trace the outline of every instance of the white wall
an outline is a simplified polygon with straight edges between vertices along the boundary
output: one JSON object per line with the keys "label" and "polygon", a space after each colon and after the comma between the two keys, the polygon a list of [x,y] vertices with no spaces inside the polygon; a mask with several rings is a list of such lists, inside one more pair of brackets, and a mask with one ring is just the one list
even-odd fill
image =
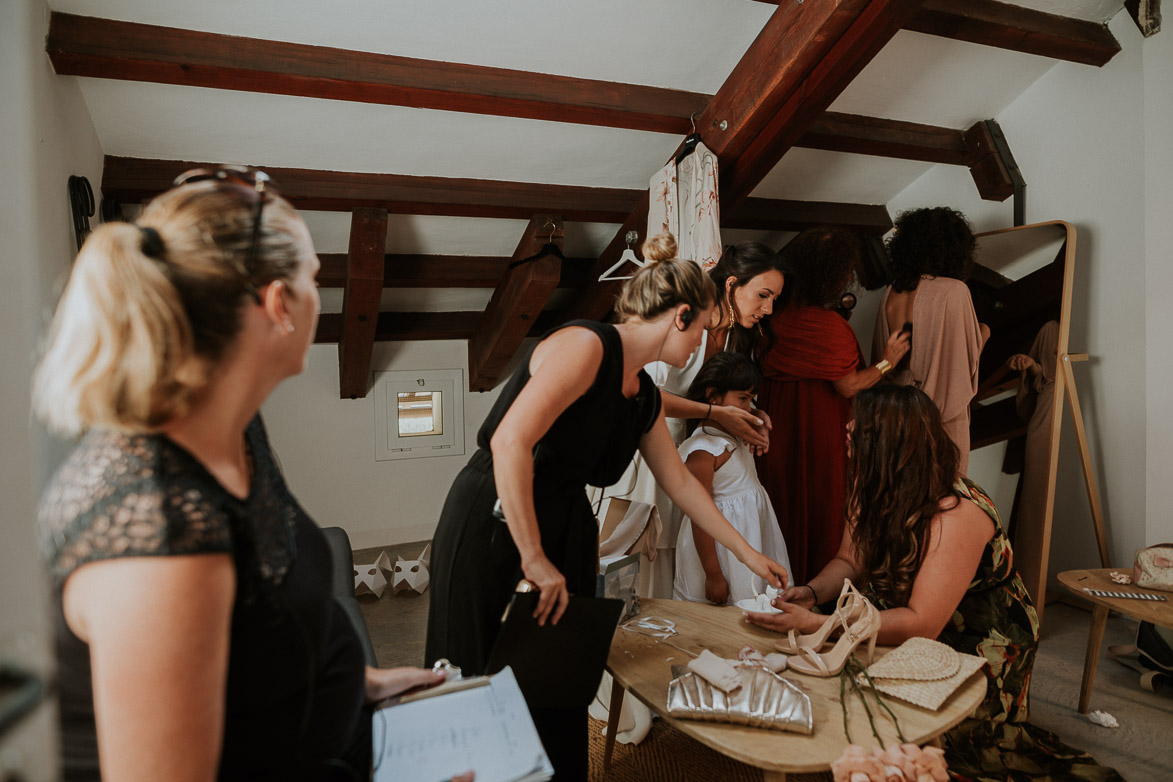
{"label": "white wall", "polygon": [[[465,455],[375,462],[375,418],[373,393],[359,400],[339,399],[338,357],[336,345],[316,345],[311,348],[307,372],[283,382],[266,403],[263,410],[270,437],[295,496],[321,526],[344,526],[355,549],[431,539],[450,484],[475,450],[476,433],[500,391],[482,393],[464,392]],[[375,343],[372,371],[444,369],[463,368],[467,387],[467,343],[463,341]]]}
{"label": "white wall", "polygon": [[1173,482],[1170,478],[1173,459],[1173,308],[1167,295],[1173,288],[1173,89],[1168,81],[1173,69],[1173,33],[1167,30],[1146,40],[1143,47],[1144,95],[1145,208],[1145,267],[1146,364],[1147,452],[1146,488],[1148,519],[1146,543],[1173,541]]}
{"label": "white wall", "polygon": [[[1113,566],[1130,565],[1134,549],[1169,529],[1160,505],[1149,505],[1153,518],[1146,521],[1146,492],[1169,499],[1168,468],[1173,439],[1162,409],[1146,398],[1146,387],[1169,400],[1167,335],[1173,322],[1152,277],[1170,280],[1169,262],[1170,167],[1169,44],[1155,39],[1145,45],[1127,13],[1120,13],[1109,23],[1123,50],[1102,69],[1060,62],[997,117],[1026,181],[1026,223],[1062,218],[1078,230],[1070,351],[1090,353],[1091,361],[1074,367],[1101,497]],[[1050,572],[1099,565],[1070,416],[1065,415]],[[937,165],[887,205],[894,214],[907,208],[943,204],[965,211],[979,231],[1012,226],[1012,202],[981,202],[966,168]],[[1014,486],[997,473],[1001,459],[999,452],[975,452],[970,474],[991,487],[1005,510]],[[1164,311],[1146,316],[1146,296]]]}
{"label": "white wall", "polygon": [[[29,421],[29,385],[35,346],[49,307],[57,291],[55,285],[75,253],[66,187],[69,174],[83,175],[99,183],[103,155],[75,78],[55,77],[43,49],[49,12],[41,0],[16,0],[0,4],[0,138],[0,169],[6,177],[0,199],[0,265],[6,276],[0,291],[0,363],[5,368],[0,377],[0,441],[0,490],[5,514],[0,543],[0,657],[48,674],[52,658],[47,597],[34,530],[35,507],[39,492],[67,446],[51,441]],[[18,768],[30,780],[56,779],[54,708],[44,706],[0,744],[0,774]]]}

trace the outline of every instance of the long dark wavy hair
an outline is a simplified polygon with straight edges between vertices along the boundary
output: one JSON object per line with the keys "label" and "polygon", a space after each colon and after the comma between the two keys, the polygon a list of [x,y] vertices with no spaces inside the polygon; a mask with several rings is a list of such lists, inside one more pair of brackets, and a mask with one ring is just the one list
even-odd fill
{"label": "long dark wavy hair", "polygon": [[[686,398],[708,405],[711,395],[722,395],[730,391],[745,391],[755,393],[761,382],[761,373],[754,361],[744,354],[731,351],[717,352],[703,364],[686,392]],[[688,419],[687,426],[690,431],[699,423],[700,419]]]}
{"label": "long dark wavy hair", "polygon": [[881,384],[858,393],[854,399],[848,475],[847,519],[854,527],[852,538],[863,575],[876,594],[891,606],[907,606],[914,579],[926,551],[931,519],[943,509],[942,501],[952,496],[954,505],[959,501],[953,486],[958,474],[959,450],[944,429],[938,408],[925,393],[911,386]]}
{"label": "long dark wavy hair", "polygon": [[862,259],[863,245],[860,236],[848,230],[832,227],[816,227],[802,231],[779,251],[780,262],[792,272],[797,284],[790,300],[794,304],[802,306],[830,307],[836,305]]}
{"label": "long dark wavy hair", "polygon": [[[746,285],[755,277],[770,271],[780,271],[785,282],[788,270],[780,260],[777,253],[766,245],[755,242],[743,242],[738,244],[724,246],[720,260],[708,273],[716,286],[718,311],[723,320],[731,305],[734,310],[728,348],[758,361],[774,343],[773,329],[765,328],[766,318],[755,329],[746,329],[740,325],[735,301],[726,292],[727,280],[732,277],[734,281],[730,293]],[[786,286],[776,302],[775,310],[785,305]]]}
{"label": "long dark wavy hair", "polygon": [[921,276],[925,274],[961,280],[967,279],[972,266],[976,242],[972,226],[961,212],[947,207],[933,207],[907,211],[900,214],[894,224],[895,232],[886,243],[892,269],[892,288],[896,293],[915,290]]}

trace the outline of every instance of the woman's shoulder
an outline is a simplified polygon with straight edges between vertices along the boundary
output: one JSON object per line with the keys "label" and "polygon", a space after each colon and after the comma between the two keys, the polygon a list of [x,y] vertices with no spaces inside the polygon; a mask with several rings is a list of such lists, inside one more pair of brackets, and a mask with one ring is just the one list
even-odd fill
{"label": "woman's shoulder", "polygon": [[953,492],[942,500],[939,513],[935,516],[933,521],[944,529],[955,530],[959,528],[967,533],[984,540],[990,540],[1000,529],[1000,520],[991,500],[980,487],[964,478],[958,480],[953,488]]}
{"label": "woman's shoulder", "polygon": [[192,458],[161,435],[124,433],[102,430],[89,433],[56,473],[47,488],[39,506],[38,526],[43,554],[54,576],[61,579],[86,562],[130,556],[150,556],[231,551],[229,520],[222,501],[223,490],[207,478]]}

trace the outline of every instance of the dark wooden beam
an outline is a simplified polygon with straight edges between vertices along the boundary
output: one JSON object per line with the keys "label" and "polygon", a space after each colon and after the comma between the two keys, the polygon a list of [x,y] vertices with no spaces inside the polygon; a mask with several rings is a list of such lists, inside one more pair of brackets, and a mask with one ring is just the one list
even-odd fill
{"label": "dark wooden beam", "polygon": [[834,225],[867,234],[885,234],[892,228],[892,221],[885,205],[848,204],[829,202],[807,202],[758,198],[747,198],[722,216],[721,227],[779,231],[799,231],[822,225]]}
{"label": "dark wooden beam", "polygon": [[[470,391],[487,391],[493,388],[523,340],[527,336],[550,296],[559,284],[563,230],[562,217],[539,213],[532,218],[513,256],[518,263],[510,266],[498,284],[469,344],[468,362]],[[554,252],[551,245],[560,250]]]}
{"label": "dark wooden beam", "polygon": [[967,165],[967,151],[962,131],[935,126],[832,112],[823,113],[796,142],[795,146],[884,157],[959,165]]}
{"label": "dark wooden beam", "polygon": [[992,0],[925,0],[922,8],[905,27],[913,31],[1089,65],[1102,66],[1120,51],[1120,45],[1105,24],[1070,18]]}
{"label": "dark wooden beam", "polygon": [[690,132],[689,116],[705,107],[709,96],[684,91],[306,45],[233,36],[72,15],[53,12],[46,48],[57,74],[129,80],[310,97],[585,124],[679,134]]}
{"label": "dark wooden beam", "polygon": [[[482,315],[481,311],[463,311],[459,312],[382,312],[378,315],[375,334],[375,341],[466,340],[471,338]],[[328,313],[320,315],[315,343],[338,343],[342,332],[342,314]]]}
{"label": "dark wooden beam", "polygon": [[349,254],[343,302],[342,329],[338,342],[340,397],[352,399],[365,397],[368,389],[372,353],[383,285],[383,261],[387,238],[388,215],[386,211],[364,207],[355,209],[352,215]]}
{"label": "dark wooden beam", "polygon": [[[904,26],[908,30],[1078,63],[1102,66],[1120,51],[1120,46],[1105,24],[1071,18],[991,0],[925,0],[921,8]],[[781,0],[756,0],[776,6]]]}
{"label": "dark wooden beam", "polygon": [[[734,210],[871,59],[915,12],[921,0],[807,0],[806,2],[780,4],[696,123],[704,142],[721,160],[721,212]],[[615,283],[595,283],[569,312],[571,317],[602,318],[610,310],[619,285]],[[595,278],[616,262],[625,245],[625,231],[645,229],[647,206],[646,194],[595,265]]]}
{"label": "dark wooden beam", "polygon": [[[513,259],[506,257],[400,254],[387,254],[384,260],[384,288],[495,288]],[[318,253],[322,266],[317,276],[318,285],[323,288],[341,288],[345,281],[346,253]],[[593,266],[595,258],[567,258],[562,267],[559,287],[568,288],[580,287],[587,282],[589,269]]]}
{"label": "dark wooden beam", "polygon": [[[558,214],[570,221],[622,223],[643,201],[646,216],[646,190],[584,187],[530,183],[263,167],[272,177],[276,189],[300,210],[349,211],[358,207],[383,208],[392,213],[527,219],[542,209],[558,208]],[[152,197],[168,189],[176,175],[193,168],[214,166],[214,163],[117,157],[106,156],[101,188],[104,196],[126,203]],[[809,227],[812,208],[804,202],[769,199],[751,199],[752,205],[722,205],[722,223],[732,227],[771,230],[799,230],[793,226]],[[873,209],[865,206],[816,202],[820,224],[853,225],[860,221],[860,209]],[[642,236],[647,226],[640,224],[635,228]]]}
{"label": "dark wooden beam", "polygon": [[[569,220],[596,222],[621,222],[639,199],[639,191],[611,188],[598,188],[489,180],[328,171],[264,166],[264,170],[272,177],[276,189],[300,210],[349,211],[357,207],[383,208],[390,213],[524,219],[544,210],[555,211]],[[157,160],[106,156],[101,190],[105,196],[126,202],[153,196],[168,189],[176,176],[190,169],[214,164],[172,160]]]}

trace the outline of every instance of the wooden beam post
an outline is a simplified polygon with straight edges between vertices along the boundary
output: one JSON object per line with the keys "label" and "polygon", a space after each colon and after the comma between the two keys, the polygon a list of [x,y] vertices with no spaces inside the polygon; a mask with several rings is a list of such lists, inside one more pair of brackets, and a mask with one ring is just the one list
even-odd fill
{"label": "wooden beam post", "polygon": [[387,238],[388,214],[385,210],[369,208],[355,208],[352,213],[349,254],[343,302],[342,329],[338,341],[340,395],[342,399],[365,398],[369,386],[370,368],[383,284],[385,251]]}
{"label": "wooden beam post", "polygon": [[[722,213],[737,207],[862,69],[916,11],[922,0],[807,0],[803,3],[781,3],[695,124],[705,144],[718,156],[721,171],[720,192]],[[595,283],[571,310],[570,317],[603,318],[609,311],[619,285],[612,283]],[[625,246],[624,237],[627,230],[646,231],[647,194],[595,264],[595,279],[614,263]]]}
{"label": "wooden beam post", "polygon": [[[563,240],[563,225],[561,216],[540,214],[532,218],[513,256],[518,265],[511,265],[497,286],[474,335],[469,342],[469,388],[473,391],[487,391],[493,388],[559,283],[561,264],[560,250]],[[549,244],[559,248],[559,254],[550,251]]]}

